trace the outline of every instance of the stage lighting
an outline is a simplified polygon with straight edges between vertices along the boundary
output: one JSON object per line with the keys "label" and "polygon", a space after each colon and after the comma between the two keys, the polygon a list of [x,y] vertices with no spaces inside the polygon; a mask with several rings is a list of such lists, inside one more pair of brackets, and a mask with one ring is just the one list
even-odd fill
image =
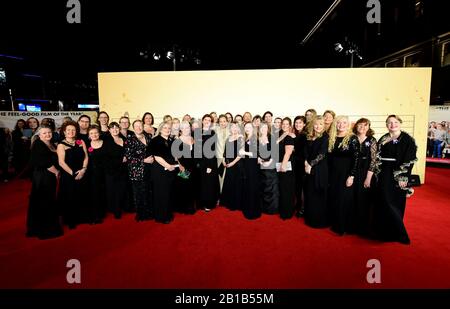
{"label": "stage lighting", "polygon": [[334,46],[335,51],[340,52],[344,49],[344,48],[341,43],[335,43]]}
{"label": "stage lighting", "polygon": [[172,51],[168,51],[166,55],[167,59],[174,59],[174,52]]}
{"label": "stage lighting", "polygon": [[153,59],[157,61],[158,60],[159,60],[161,56],[160,55],[160,54],[155,52],[154,54],[153,52]]}

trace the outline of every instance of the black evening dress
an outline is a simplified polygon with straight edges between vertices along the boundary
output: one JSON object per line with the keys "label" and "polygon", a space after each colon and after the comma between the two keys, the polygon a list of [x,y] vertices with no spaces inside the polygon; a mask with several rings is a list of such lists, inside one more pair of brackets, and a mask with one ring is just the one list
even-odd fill
{"label": "black evening dress", "polygon": [[305,133],[301,133],[296,136],[294,143],[294,152],[295,172],[294,170],[295,178],[295,187],[296,205],[296,209],[301,216],[304,212],[303,197],[303,191],[305,175],[305,164],[304,166],[305,159],[306,135]]}
{"label": "black evening dress", "polygon": [[243,161],[244,171],[243,201],[242,206],[242,210],[245,218],[250,219],[255,219],[261,216],[261,208],[262,199],[261,201],[260,181],[259,172],[260,168],[258,162],[257,140],[254,136],[246,141],[244,145],[246,152],[252,153],[252,156],[246,155],[239,161]]}
{"label": "black evening dress", "polygon": [[[175,178],[179,170],[177,168],[173,171],[165,170],[164,166],[155,161],[152,165],[153,191],[153,207],[155,222],[168,223],[174,218],[172,214],[175,202],[174,189],[174,184]],[[159,157],[165,160],[168,164],[173,165],[177,163],[171,152],[172,140],[171,138],[166,139],[159,135],[152,140],[152,149],[154,157]]]}
{"label": "black evening dress", "polygon": [[91,215],[92,223],[100,223],[104,219],[106,215],[107,205],[106,193],[105,180],[105,168],[106,156],[104,144],[102,146],[96,149],[90,146],[88,148],[89,163],[88,164],[88,172],[90,199],[92,213]]}
{"label": "black evening dress", "polygon": [[328,159],[329,171],[329,181],[328,200],[331,218],[332,230],[340,235],[347,233],[352,233],[356,232],[356,213],[354,205],[354,185],[347,187],[346,184],[347,179],[351,176],[355,177],[358,160],[358,142],[356,136],[352,135],[349,139],[347,146],[343,144],[344,137],[336,137],[335,143],[333,149],[329,155]]}
{"label": "black evening dress", "polygon": [[[61,173],[59,193],[59,200],[63,213],[63,222],[71,228],[75,228],[79,223],[86,223],[90,221],[89,217],[92,212],[90,203],[86,203],[86,198],[88,191],[88,181],[86,173],[81,180],[75,180],[76,175],[71,175],[61,168]],[[82,169],[85,156],[84,150],[81,143],[81,140],[76,140],[75,144],[71,145],[63,141],[59,143],[67,147],[65,151],[65,162],[74,173]]]}
{"label": "black evening dress", "polygon": [[178,159],[179,163],[185,168],[185,171],[182,178],[181,174],[175,178],[175,190],[176,194],[175,199],[175,211],[185,214],[194,214],[196,210],[195,207],[195,198],[194,181],[193,174],[195,166],[194,153],[194,145],[192,145],[185,143],[180,139],[176,139],[173,143],[176,144],[172,147],[177,147],[182,155]]}
{"label": "black evening dress", "polygon": [[[220,201],[220,204],[226,207],[231,210],[241,210],[243,206],[243,196],[244,174],[244,170],[242,158],[231,167],[227,167],[226,170]],[[239,155],[239,151],[244,148],[244,143],[242,137],[232,141],[228,138],[225,143],[224,156],[225,162],[228,164],[235,160]]]}
{"label": "black evening dress", "polygon": [[375,172],[375,169],[377,161],[377,140],[373,137],[367,137],[364,141],[358,145],[358,164],[354,180],[354,199],[356,215],[356,225],[357,233],[364,236],[367,236],[369,232],[369,223],[372,217],[371,212],[373,208],[375,197],[376,178],[375,175],[372,176],[371,183],[369,188],[364,188],[364,183],[369,171]]}
{"label": "black evening dress", "polygon": [[109,136],[105,136],[104,143],[106,158],[105,166],[106,172],[105,171],[107,206],[108,211],[112,212],[117,219],[121,218],[122,210],[128,209],[128,202],[127,187],[128,175],[127,164],[122,161],[125,155],[126,139],[121,146],[114,141],[113,137]]}
{"label": "black evening dress", "polygon": [[56,197],[57,185],[57,179],[55,175],[47,170],[50,166],[58,167],[57,163],[58,161],[56,152],[51,150],[46,144],[39,139],[34,142],[31,151],[32,185],[27,216],[27,230],[26,235],[29,237],[37,237],[41,239],[45,239],[57,237],[63,235],[63,231],[60,220],[59,215]]}
{"label": "black evening dress", "polygon": [[270,164],[266,167],[261,164],[260,173],[260,191],[262,194],[262,212],[266,214],[277,214],[279,207],[279,201],[280,197],[278,176],[276,170],[276,165],[275,158],[272,157],[272,153],[275,149],[272,148],[272,145],[275,145],[276,139],[274,136],[269,136],[267,144],[259,143],[259,151],[258,155],[263,162],[268,162],[272,160]]}
{"label": "black evening dress", "polygon": [[396,139],[392,139],[389,134],[384,135],[378,142],[380,163],[378,176],[377,191],[377,200],[374,209],[374,227],[375,237],[385,241],[397,241],[406,244],[410,243],[409,237],[403,222],[406,204],[406,194],[411,192],[410,188],[400,188],[398,181],[408,181],[410,176],[413,165],[417,160],[416,155],[417,147],[413,138],[405,132],[401,132],[400,136]]}
{"label": "black evening dress", "polygon": [[[293,217],[295,210],[295,174],[294,176],[295,163],[293,160],[293,154],[290,155],[289,162],[291,162],[292,170],[284,172],[278,172],[280,195],[279,211],[281,219],[289,219]],[[279,142],[279,162],[281,163],[285,154],[285,146],[294,146],[294,140],[291,136],[287,135],[283,140]]]}
{"label": "black evening dress", "polygon": [[139,140],[136,135],[128,135],[127,142],[125,148],[125,155],[127,159],[128,175],[128,179],[132,182],[133,202],[136,208],[136,221],[144,221],[152,218],[152,212],[151,205],[148,200],[149,183],[146,179],[145,174],[145,165],[144,160],[147,156],[147,148],[150,143],[150,136],[143,134],[146,144]]}
{"label": "black evening dress", "polygon": [[[200,206],[206,210],[215,208],[219,198],[220,186],[218,172],[217,160],[215,156],[215,145],[217,138],[214,130],[204,130],[202,133],[202,145],[203,153],[199,163],[200,175]],[[208,169],[211,169],[210,173],[207,173]]]}
{"label": "black evening dress", "polygon": [[314,140],[307,140],[305,151],[305,156],[306,160],[312,167],[310,174],[305,174],[305,185],[304,189],[305,205],[305,214],[304,212],[305,223],[309,226],[316,228],[321,228],[329,226],[327,200],[328,178],[328,165],[327,161],[328,143],[328,135],[325,134]]}

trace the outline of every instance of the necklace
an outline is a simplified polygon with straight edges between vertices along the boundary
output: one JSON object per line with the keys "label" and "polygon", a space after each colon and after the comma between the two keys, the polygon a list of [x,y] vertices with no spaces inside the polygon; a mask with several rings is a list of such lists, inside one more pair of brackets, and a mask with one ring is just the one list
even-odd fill
{"label": "necklace", "polygon": [[75,144],[75,140],[72,142],[70,142],[66,139],[64,139],[65,142],[70,145],[74,146]]}

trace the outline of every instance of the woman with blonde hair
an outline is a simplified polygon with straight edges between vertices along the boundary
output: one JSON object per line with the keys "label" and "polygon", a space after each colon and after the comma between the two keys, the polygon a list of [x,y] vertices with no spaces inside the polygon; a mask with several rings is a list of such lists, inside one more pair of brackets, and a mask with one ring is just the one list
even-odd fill
{"label": "woman with blonde hair", "polygon": [[304,201],[304,213],[305,223],[310,226],[316,228],[328,227],[327,193],[328,179],[328,166],[327,162],[328,148],[328,136],[324,130],[324,121],[322,116],[316,116],[307,124],[307,140],[305,150],[305,174]]}
{"label": "woman with blonde hair", "polygon": [[325,131],[328,132],[336,116],[335,112],[331,110],[326,110],[323,114],[324,119]]}
{"label": "woman with blonde hair", "polygon": [[223,163],[226,168],[222,191],[220,199],[220,204],[231,210],[241,210],[243,201],[244,171],[242,156],[238,153],[244,148],[244,141],[240,131],[240,127],[238,121],[233,121],[230,125],[230,133],[225,142],[223,157]]}
{"label": "woman with blonde hair", "polygon": [[355,232],[356,228],[356,220],[355,215],[353,182],[357,171],[358,159],[358,140],[351,130],[351,126],[347,116],[337,116],[330,128],[328,149],[329,153],[329,188],[328,192],[331,215],[332,230],[342,236],[345,232]]}

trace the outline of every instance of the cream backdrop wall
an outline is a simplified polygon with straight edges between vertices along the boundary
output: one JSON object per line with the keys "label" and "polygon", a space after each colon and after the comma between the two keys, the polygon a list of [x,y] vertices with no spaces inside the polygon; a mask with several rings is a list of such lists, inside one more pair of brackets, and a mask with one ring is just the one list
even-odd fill
{"label": "cream backdrop wall", "polygon": [[240,114],[249,111],[254,115],[263,113],[268,110],[281,117],[303,114],[307,108],[314,108],[320,113],[329,108],[341,115],[348,115],[353,122],[362,116],[368,117],[372,122],[378,137],[387,131],[383,123],[388,114],[399,114],[404,119],[403,128],[415,137],[418,147],[418,162],[414,168],[413,173],[419,174],[424,183],[426,143],[431,77],[431,68],[358,68],[356,69],[291,69],[267,70],[192,71],[166,72],[136,72],[98,73],[100,109],[107,111],[113,121],[125,114],[132,120],[141,118],[144,112],[151,111],[157,123],[167,114],[180,118],[186,113],[197,118],[208,112]]}

